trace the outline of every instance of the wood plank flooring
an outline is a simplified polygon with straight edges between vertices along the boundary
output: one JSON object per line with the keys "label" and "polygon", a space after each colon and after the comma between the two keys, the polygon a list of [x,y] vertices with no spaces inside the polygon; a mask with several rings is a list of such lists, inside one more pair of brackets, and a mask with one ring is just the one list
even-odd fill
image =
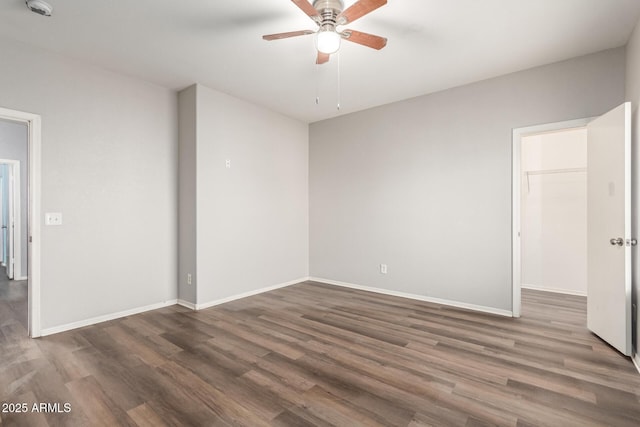
{"label": "wood plank flooring", "polygon": [[[640,426],[640,377],[631,362],[586,330],[585,298],[523,290],[523,318],[512,319],[317,283],[307,282],[196,312],[176,306],[34,340],[26,338],[26,306],[18,288],[3,291],[0,285],[0,404],[27,403],[28,413],[0,412],[0,425],[13,426],[464,426]],[[52,403],[45,411],[33,412],[33,404]],[[70,412],[65,412],[64,403],[70,404]]]}

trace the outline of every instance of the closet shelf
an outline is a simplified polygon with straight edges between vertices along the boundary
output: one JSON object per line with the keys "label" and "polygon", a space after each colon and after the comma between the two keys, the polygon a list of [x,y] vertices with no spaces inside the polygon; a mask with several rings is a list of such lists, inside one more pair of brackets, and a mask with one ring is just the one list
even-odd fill
{"label": "closet shelf", "polygon": [[532,175],[543,175],[552,174],[575,173],[579,173],[588,171],[585,166],[581,168],[570,168],[558,169],[536,170],[522,172],[526,175],[527,183],[527,193],[530,193],[530,182],[529,177]]}
{"label": "closet shelf", "polygon": [[586,167],[581,167],[583,168],[573,168],[557,169],[539,170],[525,171],[524,173],[528,175],[533,175],[552,174],[567,173],[586,172]]}

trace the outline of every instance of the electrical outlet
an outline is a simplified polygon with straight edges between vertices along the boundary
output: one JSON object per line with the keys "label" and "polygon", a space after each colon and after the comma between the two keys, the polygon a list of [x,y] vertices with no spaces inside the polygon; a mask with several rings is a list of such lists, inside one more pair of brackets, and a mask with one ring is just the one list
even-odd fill
{"label": "electrical outlet", "polygon": [[190,285],[192,284],[192,276],[191,274],[187,274],[187,284]]}
{"label": "electrical outlet", "polygon": [[50,225],[57,226],[62,225],[62,213],[56,212],[52,213],[46,213],[45,216],[45,225]]}
{"label": "electrical outlet", "polygon": [[226,168],[231,168],[231,161],[230,159],[226,159],[225,166],[226,164]]}
{"label": "electrical outlet", "polygon": [[385,264],[380,264],[380,273],[383,274],[387,274],[387,265]]}

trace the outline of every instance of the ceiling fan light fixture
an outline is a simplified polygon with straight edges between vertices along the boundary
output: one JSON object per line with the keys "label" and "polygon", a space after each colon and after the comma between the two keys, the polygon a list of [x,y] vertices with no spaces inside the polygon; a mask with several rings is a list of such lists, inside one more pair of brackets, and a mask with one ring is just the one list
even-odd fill
{"label": "ceiling fan light fixture", "polygon": [[327,30],[321,29],[317,32],[316,39],[316,46],[318,51],[322,53],[328,54],[332,54],[338,51],[340,47],[341,41],[341,35],[334,30]]}

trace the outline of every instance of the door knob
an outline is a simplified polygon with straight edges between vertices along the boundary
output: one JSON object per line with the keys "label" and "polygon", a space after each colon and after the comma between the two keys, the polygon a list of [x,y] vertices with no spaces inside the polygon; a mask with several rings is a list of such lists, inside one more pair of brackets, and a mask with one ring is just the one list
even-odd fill
{"label": "door knob", "polygon": [[610,239],[610,244],[614,246],[618,245],[619,246],[623,246],[624,244],[624,240],[621,238],[614,238]]}

